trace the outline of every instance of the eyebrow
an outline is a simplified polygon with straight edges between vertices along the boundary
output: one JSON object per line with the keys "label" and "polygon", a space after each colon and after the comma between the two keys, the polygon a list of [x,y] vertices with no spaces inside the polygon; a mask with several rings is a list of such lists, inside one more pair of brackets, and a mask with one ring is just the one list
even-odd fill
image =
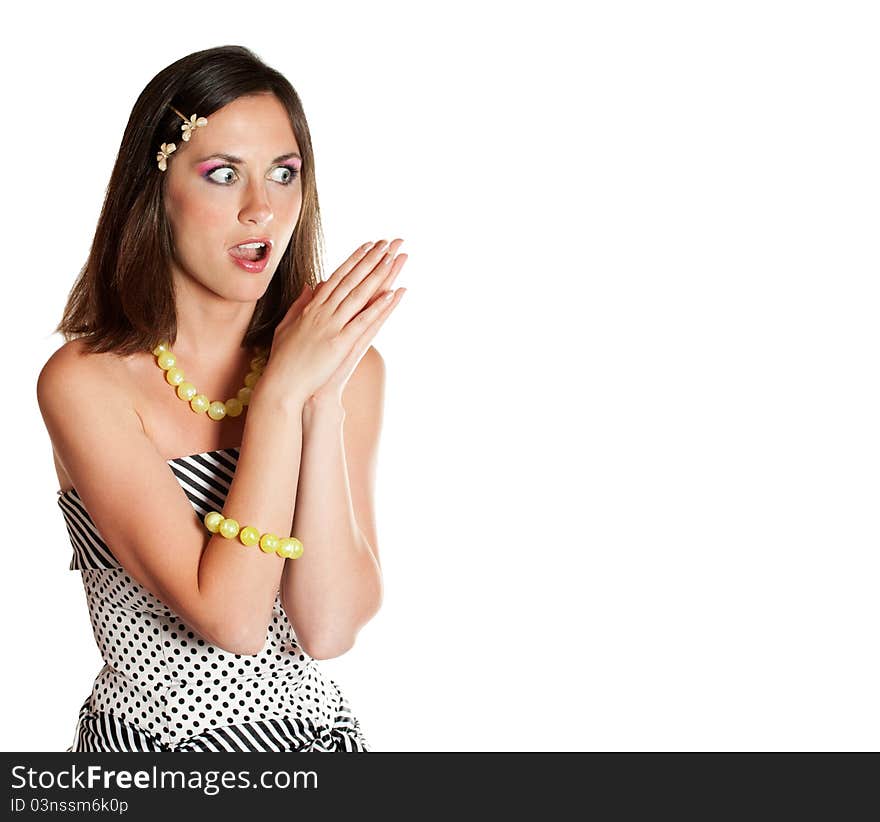
{"label": "eyebrow", "polygon": [[[216,153],[199,158],[196,162],[200,163],[213,158],[222,159],[228,162],[233,163],[244,164],[245,162],[242,158],[232,155],[221,153]],[[277,157],[271,162],[274,164],[290,158],[295,157],[302,161],[302,157],[297,152],[291,152]]]}

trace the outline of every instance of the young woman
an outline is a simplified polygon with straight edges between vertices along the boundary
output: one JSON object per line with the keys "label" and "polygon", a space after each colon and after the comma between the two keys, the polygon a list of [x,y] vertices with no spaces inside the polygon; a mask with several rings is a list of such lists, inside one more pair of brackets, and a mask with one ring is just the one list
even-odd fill
{"label": "young woman", "polygon": [[320,220],[309,128],[298,96],[287,80],[242,47],[223,47],[191,54],[161,71],[140,94],[127,123],[89,256],[58,327],[67,342],[45,363],[38,380],[38,401],[54,450],[61,507],[74,550],[70,568],[81,572],[95,637],[105,663],[81,708],[70,751],[368,751],[367,740],[344,695],[315,661],[344,654],[380,606],[383,591],[372,497],[385,382],[383,360],[370,342],[398,304],[405,289],[390,290],[406,259],[397,240],[360,246],[325,282],[320,278]]}

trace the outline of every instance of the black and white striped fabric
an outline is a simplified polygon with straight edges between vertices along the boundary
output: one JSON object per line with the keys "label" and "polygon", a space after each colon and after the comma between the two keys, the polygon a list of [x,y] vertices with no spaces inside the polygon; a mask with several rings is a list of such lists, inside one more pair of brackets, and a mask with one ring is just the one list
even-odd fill
{"label": "black and white striped fabric", "polygon": [[[341,689],[300,646],[277,593],[264,647],[256,656],[233,654],[208,642],[161,601],[127,574],[99,534],[75,488],[57,492],[74,553],[69,568],[81,572],[95,639],[105,663],[79,713],[70,751],[162,751],[367,752],[371,748]],[[237,448],[208,451],[167,461],[200,521],[211,510],[222,510],[240,453]]]}

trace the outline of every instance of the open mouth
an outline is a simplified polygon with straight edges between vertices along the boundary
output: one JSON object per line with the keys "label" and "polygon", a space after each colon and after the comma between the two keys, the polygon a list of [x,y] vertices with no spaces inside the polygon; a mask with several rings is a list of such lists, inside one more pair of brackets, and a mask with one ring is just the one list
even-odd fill
{"label": "open mouth", "polygon": [[236,258],[252,262],[262,261],[269,254],[269,248],[267,244],[262,242],[252,242],[243,244],[236,246],[229,250],[229,253]]}

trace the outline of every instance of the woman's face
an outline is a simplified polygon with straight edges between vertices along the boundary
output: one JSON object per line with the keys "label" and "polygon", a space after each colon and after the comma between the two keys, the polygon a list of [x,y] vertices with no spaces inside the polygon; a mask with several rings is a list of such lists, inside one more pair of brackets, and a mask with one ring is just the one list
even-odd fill
{"label": "woman's face", "polygon": [[[292,236],[302,206],[301,155],[286,109],[273,94],[239,98],[210,115],[207,126],[194,129],[190,141],[176,140],[177,149],[168,159],[164,197],[166,213],[171,228],[174,254],[174,277],[190,277],[208,289],[229,299],[255,301],[263,295]],[[265,268],[261,271],[247,270],[234,256],[250,253],[230,250],[251,239],[268,239]]]}

